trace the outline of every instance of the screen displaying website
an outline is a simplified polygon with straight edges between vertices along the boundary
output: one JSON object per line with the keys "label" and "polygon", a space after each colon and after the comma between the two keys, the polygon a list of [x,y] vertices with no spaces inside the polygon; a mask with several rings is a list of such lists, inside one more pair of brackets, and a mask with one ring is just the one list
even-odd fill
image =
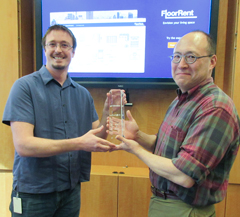
{"label": "screen displaying website", "polygon": [[[62,24],[70,28],[77,40],[77,47],[69,69],[70,75],[75,77],[79,76],[84,77],[118,77],[141,78],[171,78],[171,61],[169,57],[173,53],[173,49],[177,41],[185,34],[194,30],[202,30],[209,33],[210,23],[211,0],[196,0],[192,1],[186,0],[173,0],[169,1],[159,0],[133,0],[129,1],[103,0],[73,0],[69,1],[61,0],[42,0],[42,28],[43,36],[49,26],[55,24]],[[43,53],[43,64],[46,61]]]}

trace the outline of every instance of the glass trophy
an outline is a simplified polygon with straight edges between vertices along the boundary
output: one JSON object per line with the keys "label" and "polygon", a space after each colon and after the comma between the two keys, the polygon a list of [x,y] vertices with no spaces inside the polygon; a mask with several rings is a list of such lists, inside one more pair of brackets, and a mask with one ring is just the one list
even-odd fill
{"label": "glass trophy", "polygon": [[122,90],[116,89],[112,89],[111,91],[110,89],[109,108],[109,134],[111,135],[111,139],[114,139],[116,135],[120,135],[124,137],[125,121],[124,101],[124,91]]}

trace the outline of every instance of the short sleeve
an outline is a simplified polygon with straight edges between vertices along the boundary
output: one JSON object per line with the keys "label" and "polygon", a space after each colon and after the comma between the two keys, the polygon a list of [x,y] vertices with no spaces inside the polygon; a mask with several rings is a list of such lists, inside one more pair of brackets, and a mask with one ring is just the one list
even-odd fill
{"label": "short sleeve", "polygon": [[14,121],[27,122],[33,124],[34,124],[34,113],[32,99],[31,93],[26,81],[22,78],[19,78],[14,84],[11,89],[5,108],[3,115],[2,123],[9,125],[10,125],[10,121]]}

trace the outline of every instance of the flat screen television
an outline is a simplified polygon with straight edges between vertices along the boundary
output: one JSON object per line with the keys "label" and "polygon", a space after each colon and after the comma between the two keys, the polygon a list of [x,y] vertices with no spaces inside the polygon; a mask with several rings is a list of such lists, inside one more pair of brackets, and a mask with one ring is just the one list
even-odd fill
{"label": "flat screen television", "polygon": [[193,1],[185,0],[81,0],[35,0],[36,65],[38,70],[46,61],[41,43],[41,39],[50,25],[57,24],[62,24],[68,27],[74,34],[77,40],[77,46],[76,51],[69,68],[69,75],[80,84],[86,87],[117,88],[128,89],[134,88],[141,89],[145,88],[152,89],[175,89],[176,85],[173,80],[171,74],[171,61],[169,57],[173,52],[174,44],[185,34],[193,30],[202,30],[212,35],[216,41],[217,33],[219,0],[195,0]]}

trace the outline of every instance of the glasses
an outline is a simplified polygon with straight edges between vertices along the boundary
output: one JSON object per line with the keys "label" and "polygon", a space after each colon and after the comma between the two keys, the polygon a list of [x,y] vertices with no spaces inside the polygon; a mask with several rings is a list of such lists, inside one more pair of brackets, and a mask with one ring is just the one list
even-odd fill
{"label": "glasses", "polygon": [[50,42],[45,45],[48,47],[48,48],[53,50],[57,48],[58,46],[59,45],[62,51],[67,51],[71,49],[72,48],[74,47],[72,46],[68,43],[62,43]]}
{"label": "glasses", "polygon": [[192,64],[197,61],[197,59],[203,58],[205,57],[209,57],[213,56],[213,54],[205,56],[200,56],[198,57],[194,55],[190,54],[184,55],[178,54],[174,54],[170,56],[171,59],[173,63],[179,63],[181,60],[183,56],[184,58],[186,63],[188,64]]}

